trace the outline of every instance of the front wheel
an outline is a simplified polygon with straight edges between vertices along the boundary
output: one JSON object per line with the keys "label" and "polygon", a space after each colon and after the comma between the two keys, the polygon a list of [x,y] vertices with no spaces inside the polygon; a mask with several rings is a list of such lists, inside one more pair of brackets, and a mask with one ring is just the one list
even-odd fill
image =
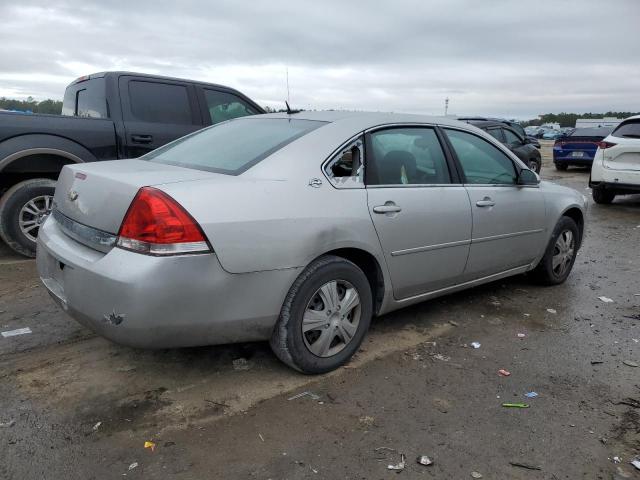
{"label": "front wheel", "polygon": [[541,169],[541,163],[540,159],[534,158],[529,160],[528,165],[531,170],[538,174],[540,173]]}
{"label": "front wheel", "polygon": [[580,232],[575,221],[569,217],[563,216],[558,222],[542,259],[533,272],[535,277],[542,283],[548,285],[556,285],[564,282],[571,271],[576,258],[580,239]]}
{"label": "front wheel", "polygon": [[369,327],[372,314],[372,292],[367,278],[360,268],[346,259],[335,256],[323,256],[311,263],[295,281],[286,298],[270,342],[272,349],[278,358],[293,368],[307,374],[316,374],[328,372],[345,364],[359,348]]}
{"label": "front wheel", "polygon": [[602,188],[593,188],[592,192],[592,196],[595,203],[600,204],[611,204],[615,198],[616,194],[610,190],[606,190]]}
{"label": "front wheel", "polygon": [[0,238],[6,242],[8,246],[18,253],[28,257],[35,257],[36,251],[36,241],[39,229],[42,224],[51,211],[56,182],[49,179],[41,178],[37,179],[30,179],[19,183],[10,188],[0,199]]}

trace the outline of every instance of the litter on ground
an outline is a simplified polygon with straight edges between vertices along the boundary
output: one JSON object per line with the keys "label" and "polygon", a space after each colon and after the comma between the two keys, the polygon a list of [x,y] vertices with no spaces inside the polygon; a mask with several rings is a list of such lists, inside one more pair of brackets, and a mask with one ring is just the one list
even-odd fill
{"label": "litter on ground", "polygon": [[538,396],[538,393],[537,393],[533,391],[532,392],[528,392],[524,395],[528,398],[534,398]]}
{"label": "litter on ground", "polygon": [[145,441],[144,443],[144,447],[145,449],[149,449],[153,452],[155,449],[156,445],[154,442],[150,441]]}
{"label": "litter on ground", "polygon": [[483,478],[483,475],[481,473],[474,471],[471,472],[471,477],[475,479],[479,479]]}
{"label": "litter on ground", "polygon": [[28,327],[24,327],[26,328],[22,328],[8,331],[1,332],[1,334],[4,338],[33,333],[29,327]]}
{"label": "litter on ground", "polygon": [[599,296],[598,299],[605,303],[610,303],[614,302],[611,298],[604,296]]}
{"label": "litter on ground", "polygon": [[500,369],[498,372],[499,375],[502,376],[510,376],[511,374],[510,372],[504,369]]}
{"label": "litter on ground", "polygon": [[288,398],[288,402],[289,401],[308,396],[314,400],[318,400],[320,397],[317,395],[309,391],[305,391]]}
{"label": "litter on ground", "polygon": [[529,408],[529,405],[525,403],[503,403],[502,406],[508,408]]}
{"label": "litter on ground", "polygon": [[481,347],[481,344],[478,342],[471,342],[470,345],[475,349],[477,349]]}
{"label": "litter on ground", "polygon": [[519,338],[523,338],[527,336],[526,335],[525,333],[517,333],[517,337]]}
{"label": "litter on ground", "polygon": [[540,470],[543,469],[539,466],[518,462],[509,462],[511,466],[517,467],[530,470]]}
{"label": "litter on ground", "polygon": [[425,466],[429,466],[433,465],[433,460],[431,460],[428,456],[424,455],[417,457],[417,463]]}
{"label": "litter on ground", "polygon": [[636,362],[628,360],[623,360],[623,364],[624,364],[631,367],[638,367],[638,364]]}
{"label": "litter on ground", "polygon": [[132,470],[138,467],[139,466],[138,462],[134,462],[129,465],[128,470]]}
{"label": "litter on ground", "polygon": [[97,422],[93,427],[93,431],[97,431],[100,427],[102,423],[101,421]]}
{"label": "litter on ground", "polygon": [[400,454],[401,460],[400,458],[400,462],[394,465],[395,464],[389,464],[387,467],[388,470],[399,471],[397,472],[403,471],[406,465],[406,459],[404,454]]}
{"label": "litter on ground", "polygon": [[640,470],[640,459],[636,459],[632,461],[629,463],[633,466],[638,470]]}
{"label": "litter on ground", "polygon": [[558,312],[555,309],[549,308],[548,307],[547,312],[548,312],[552,314],[556,314]]}

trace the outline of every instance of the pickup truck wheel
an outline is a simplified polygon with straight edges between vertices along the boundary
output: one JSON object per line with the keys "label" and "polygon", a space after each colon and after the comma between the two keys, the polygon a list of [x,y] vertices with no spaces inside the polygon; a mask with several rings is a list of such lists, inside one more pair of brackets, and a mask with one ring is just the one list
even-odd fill
{"label": "pickup truck wheel", "polygon": [[19,183],[10,188],[0,199],[0,236],[11,249],[20,254],[29,257],[35,257],[36,251],[36,241],[39,228],[51,211],[56,182],[52,180],[39,178],[27,180]]}
{"label": "pickup truck wheel", "polygon": [[310,264],[299,276],[289,290],[271,338],[271,347],[278,358],[291,367],[304,373],[313,374],[325,373],[344,365],[359,348],[370,325],[373,307],[371,287],[367,278],[360,268],[351,262],[341,257],[327,255],[319,258]]}

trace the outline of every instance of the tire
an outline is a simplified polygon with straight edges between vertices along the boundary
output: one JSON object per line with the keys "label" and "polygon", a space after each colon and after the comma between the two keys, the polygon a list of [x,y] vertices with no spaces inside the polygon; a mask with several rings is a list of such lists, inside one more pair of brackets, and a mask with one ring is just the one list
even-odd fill
{"label": "tire", "polygon": [[[270,341],[271,348],[277,357],[287,365],[305,374],[322,374],[338,368],[346,363],[359,348],[369,328],[373,307],[371,286],[365,274],[353,263],[341,257],[327,255],[314,260],[298,277],[288,292]],[[320,288],[329,288],[336,281],[338,297],[341,289],[351,286],[359,296],[359,305],[349,311],[346,321],[351,323],[349,329],[354,334],[349,341],[345,343],[339,325],[346,325],[338,310],[349,307],[342,302],[347,298],[347,291],[353,298],[353,293],[350,289],[344,290],[343,296],[332,313],[321,297]],[[311,311],[319,313],[312,313],[310,324],[319,326],[303,333],[303,316]],[[329,349],[324,356],[319,354],[323,338],[331,338],[330,342],[324,342]],[[357,326],[352,326],[351,321],[355,322],[356,315],[358,316]]]}
{"label": "tire", "polygon": [[[534,278],[544,285],[557,285],[563,283],[570,273],[578,253],[578,248],[581,238],[581,234],[575,221],[569,217],[563,216],[557,223],[543,257],[538,265],[533,272]],[[573,244],[571,258],[567,259],[565,254],[565,261],[559,266],[564,268],[554,268],[554,256],[559,254],[562,255],[562,246],[557,244],[559,239],[563,234],[562,240],[567,243],[566,232],[570,232]]]}
{"label": "tire", "polygon": [[568,165],[566,164],[559,163],[555,163],[555,168],[560,171],[565,171],[568,169]]}
{"label": "tire", "polygon": [[[20,254],[29,257],[35,257],[36,251],[36,243],[35,238],[40,225],[50,210],[55,189],[56,182],[49,179],[38,178],[24,181],[13,186],[0,198],[0,237],[11,249]],[[26,230],[30,227],[34,227],[26,233],[21,227],[20,218],[28,220]],[[27,211],[23,209],[33,200],[36,209],[31,208]],[[28,211],[38,211],[38,215],[32,214]]]}
{"label": "tire", "polygon": [[592,192],[592,196],[595,203],[600,204],[611,204],[617,194],[613,191],[600,188],[593,188]]}
{"label": "tire", "polygon": [[529,168],[535,172],[535,173],[539,174],[541,170],[541,160],[537,158],[534,158],[529,160],[528,164]]}

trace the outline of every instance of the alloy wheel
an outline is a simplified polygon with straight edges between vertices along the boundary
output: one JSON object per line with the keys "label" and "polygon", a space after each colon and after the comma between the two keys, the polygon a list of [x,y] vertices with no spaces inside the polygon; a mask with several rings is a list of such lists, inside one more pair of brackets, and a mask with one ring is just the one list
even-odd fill
{"label": "alloy wheel", "polygon": [[572,262],[575,250],[575,239],[572,231],[568,230],[564,230],[558,237],[554,246],[554,251],[552,259],[552,267],[553,271],[558,277],[562,277],[566,273]]}
{"label": "alloy wheel", "polygon": [[20,209],[18,220],[20,229],[23,235],[31,241],[35,242],[38,234],[39,229],[51,212],[53,197],[50,195],[41,195],[30,200]]}

